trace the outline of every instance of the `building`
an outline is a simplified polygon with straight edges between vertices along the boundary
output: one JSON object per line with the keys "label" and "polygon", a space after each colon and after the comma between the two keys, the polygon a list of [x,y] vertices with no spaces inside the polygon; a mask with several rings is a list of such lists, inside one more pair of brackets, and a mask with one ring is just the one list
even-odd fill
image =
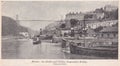
{"label": "building", "polygon": [[27,32],[20,32],[19,34],[25,37],[25,38],[29,38],[29,33]]}
{"label": "building", "polygon": [[75,12],[71,13],[71,12],[67,14],[66,15],[65,21],[66,23],[66,28],[71,28],[71,25],[70,20],[73,19],[77,20],[82,23],[82,21],[84,18],[85,14],[80,12],[78,13],[79,12],[73,13]]}
{"label": "building", "polygon": [[61,30],[61,32],[62,36],[66,36],[67,35],[68,37],[69,33],[71,33],[71,30]]}
{"label": "building", "polygon": [[95,30],[89,27],[87,30],[87,36],[90,37],[95,37],[97,33],[94,31]]}
{"label": "building", "polygon": [[105,38],[118,38],[118,27],[110,27],[112,26],[104,28],[98,33],[98,37]]}
{"label": "building", "polygon": [[106,5],[104,8],[104,11],[113,11],[118,9],[118,7],[110,5]]}
{"label": "building", "polygon": [[[66,28],[70,28],[69,29],[71,28],[71,24],[70,21],[71,19],[75,19],[78,20],[78,24],[75,26],[79,25],[79,29],[80,28],[84,26],[84,18],[85,20],[85,24],[88,24],[87,26],[90,26],[88,25],[95,27],[91,24],[94,23],[95,22],[96,23],[100,21],[100,18],[101,20],[104,16],[104,13],[100,12],[98,13],[97,11],[96,13],[92,12],[83,13],[79,12],[81,13],[70,13],[66,14],[65,22],[66,24]],[[95,26],[96,26],[96,25],[95,24]],[[89,24],[89,23],[90,23],[90,24]]]}
{"label": "building", "polygon": [[104,17],[104,13],[102,12],[89,12],[85,14],[86,17],[87,15],[86,20],[99,20],[103,18]]}
{"label": "building", "polygon": [[99,22],[101,21],[95,22],[90,22],[86,24],[86,27],[92,27],[90,28],[94,29],[98,27],[101,26],[105,27],[106,26],[110,26],[114,25],[118,23],[118,20],[110,20],[112,21],[107,21]]}
{"label": "building", "polygon": [[75,12],[71,13],[71,12],[67,14],[66,15],[66,16],[65,20],[69,20],[73,19],[82,20],[84,19],[84,13],[79,12],[78,14],[78,12],[74,13]]}

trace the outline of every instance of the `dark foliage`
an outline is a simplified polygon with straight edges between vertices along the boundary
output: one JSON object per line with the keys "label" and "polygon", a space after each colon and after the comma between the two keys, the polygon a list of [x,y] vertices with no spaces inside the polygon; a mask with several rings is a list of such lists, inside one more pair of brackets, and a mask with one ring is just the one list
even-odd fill
{"label": "dark foliage", "polygon": [[61,24],[60,27],[61,28],[65,28],[67,26],[65,24]]}
{"label": "dark foliage", "polygon": [[98,32],[102,30],[104,28],[101,26],[93,30],[96,32]]}
{"label": "dark foliage", "polygon": [[70,20],[71,26],[72,27],[73,27],[77,25],[78,21],[77,19],[72,19]]}

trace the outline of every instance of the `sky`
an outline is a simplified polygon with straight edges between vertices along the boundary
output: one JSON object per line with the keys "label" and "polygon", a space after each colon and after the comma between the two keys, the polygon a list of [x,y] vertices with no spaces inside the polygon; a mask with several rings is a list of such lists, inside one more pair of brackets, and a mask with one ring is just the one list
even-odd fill
{"label": "sky", "polygon": [[[66,14],[70,12],[86,12],[95,10],[96,8],[100,8],[105,6],[106,5],[111,5],[118,6],[118,2],[116,1],[70,1],[72,2],[68,1],[3,1],[2,4],[2,15],[4,16],[8,16],[14,19],[16,19],[16,15],[18,15],[20,20],[59,20],[64,19]],[[53,23],[51,22],[43,22],[45,23],[41,22],[20,22],[21,25],[29,27],[35,30],[38,30],[38,28],[43,28],[48,24]]]}

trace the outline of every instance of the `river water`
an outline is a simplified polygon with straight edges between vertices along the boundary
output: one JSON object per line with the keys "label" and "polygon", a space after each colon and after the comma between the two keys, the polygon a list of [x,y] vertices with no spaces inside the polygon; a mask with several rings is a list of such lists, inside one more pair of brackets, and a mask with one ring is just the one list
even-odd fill
{"label": "river water", "polygon": [[71,53],[67,51],[68,52],[63,51],[65,50],[65,48],[61,48],[61,44],[59,43],[51,43],[51,41],[49,40],[42,41],[42,42],[41,44],[33,45],[32,40],[30,39],[6,39],[2,40],[2,59],[111,59],[106,57],[105,58],[103,57],[87,56],[83,55],[71,54]]}

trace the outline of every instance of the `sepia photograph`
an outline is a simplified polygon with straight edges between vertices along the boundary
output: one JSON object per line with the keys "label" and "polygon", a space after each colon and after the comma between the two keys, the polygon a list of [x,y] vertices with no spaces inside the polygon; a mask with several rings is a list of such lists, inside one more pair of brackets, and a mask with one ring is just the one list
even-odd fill
{"label": "sepia photograph", "polygon": [[118,1],[2,1],[1,4],[2,2],[1,8],[2,6],[1,15],[2,15],[1,20],[2,18],[1,27],[2,25],[1,34],[1,58],[4,59],[72,59],[70,60],[77,59],[118,59]]}

